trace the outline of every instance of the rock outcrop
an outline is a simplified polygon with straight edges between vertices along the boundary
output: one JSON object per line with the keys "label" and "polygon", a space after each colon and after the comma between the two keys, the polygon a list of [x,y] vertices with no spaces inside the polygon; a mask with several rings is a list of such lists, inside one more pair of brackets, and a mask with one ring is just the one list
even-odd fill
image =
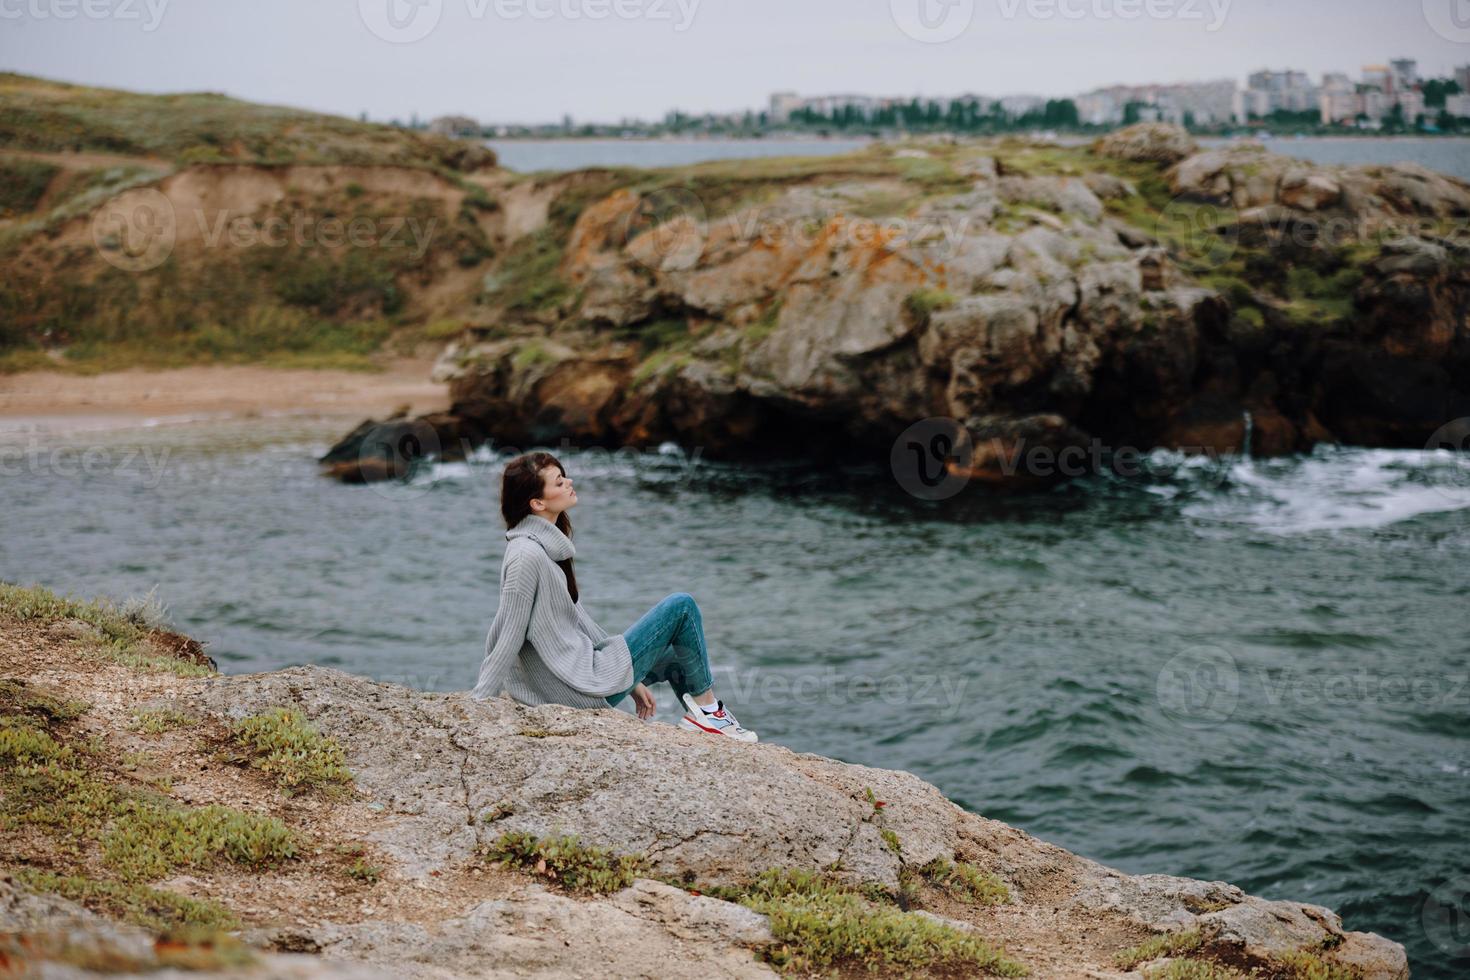
{"label": "rock outcrop", "polygon": [[[662,975],[675,960],[698,973],[738,977],[768,976],[790,928],[730,897],[768,871],[811,872],[853,892],[997,945],[1037,977],[1137,977],[1133,965],[1160,955],[1139,944],[1167,935],[1196,957],[1273,971],[1290,954],[1343,966],[1365,980],[1407,977],[1403,948],[1376,935],[1346,931],[1336,913],[1312,904],[1257,899],[1226,883],[1119,872],[962,809],[913,774],[846,764],[768,744],[747,745],[637,720],[633,715],[420,692],[316,666],[237,676],[178,677],[117,664],[85,644],[98,628],[74,619],[45,624],[0,620],[0,686],[8,725],[51,724],[51,735],[6,752],[41,752],[91,734],[83,751],[94,774],[120,760],[119,779],[150,784],[154,806],[233,806],[280,819],[303,844],[291,861],[235,872],[205,864],[150,885],[186,896],[165,902],[157,890],[139,910],[207,900],[240,917],[237,935],[254,964],[230,963],[216,939],[194,976],[395,977]],[[46,976],[90,976],[87,967],[150,971],[179,964],[180,950],[151,931],[120,924],[34,887],[71,888],[97,898],[97,885],[45,885],[34,873],[86,858],[83,852],[49,850],[38,827],[0,829],[13,852],[0,885],[0,954],[48,963]],[[238,721],[293,712],[342,749],[353,783],[345,796],[290,795],[232,754],[228,736]],[[599,898],[568,894],[547,877],[504,871],[485,855],[506,837],[577,841],[639,859],[642,877]],[[924,875],[952,861],[992,882],[993,897],[979,904],[956,901]],[[167,662],[167,648],[152,646],[145,663]],[[158,719],[151,731],[140,731],[139,718]]]}
{"label": "rock outcrop", "polygon": [[[1090,150],[1008,141],[926,147],[920,160],[883,148],[809,169],[747,177],[706,167],[657,187],[601,172],[575,175],[547,209],[547,223],[509,247],[525,254],[496,276],[476,328],[448,347],[434,374],[450,384],[454,408],[432,424],[453,446],[555,444],[642,445],[674,440],[714,457],[855,455],[885,459],[897,435],[920,418],[949,418],[970,437],[974,473],[1007,482],[1036,475],[997,464],[1020,449],[1117,448],[1240,451],[1252,416],[1257,454],[1302,451],[1321,440],[1418,447],[1445,421],[1470,410],[1470,250],[1462,231],[1470,213],[1470,186],[1416,167],[1323,168],[1247,146],[1201,152],[1180,130],[1150,125],[1105,138]],[[355,450],[345,442],[329,461],[350,471]]]}

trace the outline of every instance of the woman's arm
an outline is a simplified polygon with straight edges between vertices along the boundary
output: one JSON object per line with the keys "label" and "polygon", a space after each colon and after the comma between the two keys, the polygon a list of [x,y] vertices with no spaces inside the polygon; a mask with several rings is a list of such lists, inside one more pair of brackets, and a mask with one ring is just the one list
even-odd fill
{"label": "woman's arm", "polygon": [[582,605],[579,598],[574,605],[580,620],[588,631],[594,641],[599,642],[606,639],[610,634],[597,623]]}
{"label": "woman's arm", "polygon": [[527,632],[536,593],[537,571],[531,562],[516,555],[506,555],[499,606],[487,637],[487,649],[472,696],[478,699],[493,697],[501,692],[505,680],[527,638]]}

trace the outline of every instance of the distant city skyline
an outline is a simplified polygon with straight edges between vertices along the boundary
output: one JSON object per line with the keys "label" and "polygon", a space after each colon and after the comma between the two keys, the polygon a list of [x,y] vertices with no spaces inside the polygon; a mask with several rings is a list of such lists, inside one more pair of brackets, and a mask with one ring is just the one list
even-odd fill
{"label": "distant city skyline", "polygon": [[[586,0],[341,0],[307,5],[263,0],[246,7],[221,0],[96,0],[82,14],[77,0],[0,0],[0,67],[64,81],[151,92],[219,91],[244,99],[377,119],[464,115],[498,123],[540,123],[569,116],[578,121],[660,120],[667,111],[726,113],[763,108],[773,91],[945,97],[968,92],[1063,97],[1110,87],[1245,79],[1255,71],[1293,69],[1318,77],[1402,57],[1417,59],[1425,77],[1446,77],[1470,59],[1470,32],[1450,16],[1452,0],[1414,0],[962,0]],[[1164,11],[1166,17],[1124,16],[1130,10]]]}

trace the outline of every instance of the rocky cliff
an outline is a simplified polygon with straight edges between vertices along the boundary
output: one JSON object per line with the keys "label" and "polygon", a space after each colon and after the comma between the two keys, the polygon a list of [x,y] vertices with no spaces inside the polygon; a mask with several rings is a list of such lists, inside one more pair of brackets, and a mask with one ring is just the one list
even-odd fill
{"label": "rocky cliff", "polygon": [[663,976],[675,970],[715,976],[864,975],[867,968],[939,976],[1144,977],[1393,978],[1408,976],[1402,947],[1374,935],[1348,931],[1328,908],[1255,898],[1226,883],[1120,873],[958,807],[912,774],[854,766],[768,744],[749,746],[640,721],[630,715],[425,693],[317,667],[220,677],[185,639],[111,607],[0,584],[0,855],[0,967],[52,977],[191,968],[195,975],[257,977]]}
{"label": "rocky cliff", "polygon": [[[1263,455],[1305,450],[1321,441],[1419,448],[1447,420],[1470,413],[1470,185],[1407,164],[1393,167],[1321,167],[1247,146],[1202,152],[1180,129],[1144,125],[1081,148],[1005,140],[878,146],[846,157],[695,165],[673,171],[594,171],[517,184],[503,195],[507,251],[471,313],[471,328],[443,353],[436,376],[451,383],[453,412],[416,423],[447,456],[484,442],[699,446],[707,456],[885,455],[910,423],[933,416],[953,419],[978,474],[1026,478],[1002,464],[1019,449],[1163,448],[1240,451],[1254,422],[1252,450]],[[364,448],[361,431],[324,460],[349,479],[382,471],[392,449]],[[366,443],[392,446],[409,419]]]}

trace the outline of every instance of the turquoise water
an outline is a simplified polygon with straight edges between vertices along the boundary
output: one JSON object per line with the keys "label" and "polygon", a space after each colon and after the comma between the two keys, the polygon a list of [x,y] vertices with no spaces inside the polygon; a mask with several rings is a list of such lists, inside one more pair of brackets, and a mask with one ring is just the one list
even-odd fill
{"label": "turquoise water", "polygon": [[[1339,909],[1350,928],[1377,930],[1409,945],[1416,976],[1463,976],[1441,922],[1421,920],[1426,892],[1470,873],[1470,640],[1470,467],[1447,453],[1337,449],[1289,460],[1209,463],[1156,455],[1148,479],[1089,478],[1036,496],[996,496],[971,487],[937,504],[908,497],[884,468],[730,467],[655,448],[645,453],[562,452],[582,498],[573,515],[584,601],[603,626],[619,632],[670,591],[690,591],[701,605],[721,692],[763,739],[864,764],[912,770],[965,806],[1127,871],[1226,879],[1264,896],[1309,900]],[[319,478],[312,460],[347,426],[297,417],[66,435],[2,434],[0,577],[87,595],[141,593],[156,583],[181,629],[206,641],[225,672],[253,671],[312,661],[438,691],[471,687],[494,608],[503,537],[496,506],[500,462],[490,454],[425,470],[411,484],[348,488]]]}

